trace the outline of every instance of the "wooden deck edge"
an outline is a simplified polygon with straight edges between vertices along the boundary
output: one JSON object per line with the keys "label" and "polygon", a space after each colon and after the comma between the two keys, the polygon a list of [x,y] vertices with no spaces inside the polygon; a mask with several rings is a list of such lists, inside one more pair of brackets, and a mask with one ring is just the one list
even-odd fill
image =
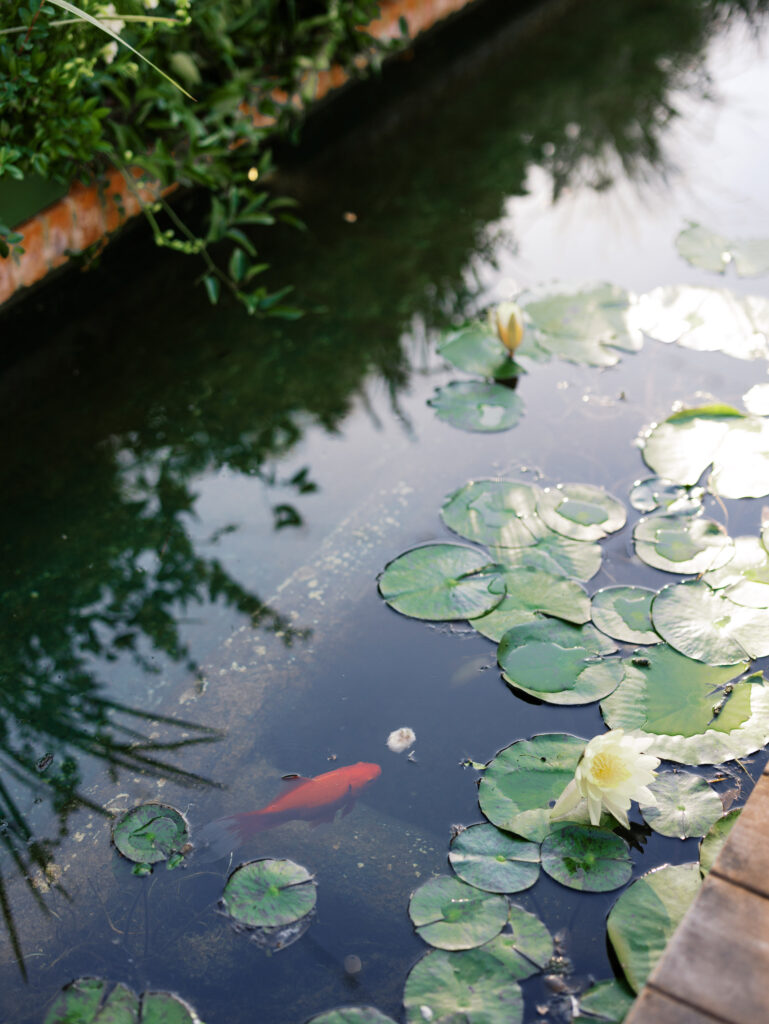
{"label": "wooden deck edge", "polygon": [[[111,235],[129,220],[141,212],[142,204],[174,191],[174,185],[161,193],[160,186],[137,182],[142,172],[133,170],[134,180],[126,181],[122,173],[112,168],[100,182],[88,185],[76,183],[64,197],[14,228],[22,237],[23,253],[17,261],[12,258],[0,259],[0,306],[23,288],[36,284],[75,255],[98,243],[106,245]],[[475,0],[383,0],[379,17],[367,25],[367,31],[380,41],[388,41],[400,35],[399,19],[404,18],[412,38],[434,26],[437,22],[471,4]],[[314,100],[319,100],[347,82],[349,76],[339,65],[315,75]],[[300,98],[277,90],[270,97],[279,104],[303,105]],[[269,127],[275,120],[254,110],[252,115],[255,125]]]}
{"label": "wooden deck edge", "polygon": [[625,1024],[753,1024],[769,1020],[769,920],[769,769],[760,777],[709,874],[625,1020]]}

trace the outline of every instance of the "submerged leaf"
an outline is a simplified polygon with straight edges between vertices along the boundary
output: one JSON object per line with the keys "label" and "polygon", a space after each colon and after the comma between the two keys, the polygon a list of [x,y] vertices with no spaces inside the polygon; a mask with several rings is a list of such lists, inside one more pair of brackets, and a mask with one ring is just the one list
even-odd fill
{"label": "submerged leaf", "polygon": [[448,859],[455,873],[467,883],[484,890],[500,893],[512,893],[525,890],[535,883],[539,875],[540,850],[537,844],[511,836],[488,824],[480,824],[464,829],[452,841]]}
{"label": "submerged leaf", "polygon": [[316,901],[316,886],[313,876],[303,867],[289,860],[264,858],[247,862],[236,868],[228,878],[221,901],[224,909],[236,922],[251,928],[272,928],[290,924],[303,918],[314,909]]}
{"label": "submerged leaf", "polygon": [[466,950],[484,944],[500,933],[508,918],[508,904],[503,896],[484,891],[451,876],[431,878],[413,893],[409,905],[409,913],[418,935],[430,944],[444,950]]}
{"label": "submerged leaf", "polygon": [[745,607],[729,600],[724,592],[714,590],[702,580],[692,580],[662,588],[652,602],[652,617],[655,629],[670,646],[691,658],[713,665],[733,664],[741,659],[751,659],[769,655],[769,609]]}
{"label": "submerged leaf", "polygon": [[549,703],[562,704],[582,704],[601,699],[613,691],[622,677],[622,664],[616,661],[602,660],[601,656],[615,652],[616,646],[591,625],[576,626],[557,620],[539,620],[513,627],[504,634],[498,648],[498,662],[503,671],[503,678],[513,687]]}
{"label": "submerged leaf", "polygon": [[550,809],[572,778],[585,746],[585,741],[577,737],[561,733],[538,735],[528,740],[518,740],[498,753],[487,769],[479,785],[479,804],[484,815],[496,826],[540,843],[551,830]]}
{"label": "submerged leaf", "polygon": [[653,628],[651,618],[651,604],[656,592],[646,588],[631,586],[615,586],[600,589],[592,596],[592,620],[596,627],[608,636],[620,641],[639,644],[654,644],[660,642],[660,638]]}
{"label": "submerged leaf", "polygon": [[731,810],[718,819],[711,827],[700,843],[700,871],[703,876],[708,874],[716,860],[741,812],[741,808],[736,808]]}
{"label": "submerged leaf", "polygon": [[606,892],[620,887],[628,881],[632,874],[632,866],[626,842],[610,831],[589,825],[569,824],[554,827],[553,831],[543,840],[541,853],[543,870],[550,876],[569,888],[592,892]]}
{"label": "submerged leaf", "polygon": [[609,915],[607,925],[610,942],[632,989],[637,992],[641,989],[702,884],[698,864],[679,864],[655,869],[637,879],[620,895]]}
{"label": "submerged leaf", "polygon": [[647,752],[661,758],[687,764],[716,764],[751,753],[763,747],[769,739],[769,687],[764,687],[760,675],[733,682],[747,667],[747,661],[723,667],[705,665],[679,654],[667,645],[657,645],[624,660],[625,673],[619,687],[601,703],[602,714],[609,729],[620,728],[652,735],[654,739]]}
{"label": "submerged leaf", "polygon": [[640,808],[643,818],[652,829],[660,834],[684,839],[694,836],[703,836],[722,814],[723,808],[721,799],[702,777],[688,772],[660,772],[648,787],[657,800],[655,804],[640,803]]}
{"label": "submerged leaf", "polygon": [[521,398],[509,388],[497,383],[468,381],[464,382],[452,382],[445,386],[437,389],[435,395],[427,403],[435,409],[439,419],[461,429],[477,432],[497,432],[507,430],[516,425],[523,413],[523,403]]}
{"label": "submerged leaf", "polygon": [[487,556],[476,549],[454,544],[430,544],[409,551],[399,556],[387,565],[379,580],[380,593],[389,605],[404,615],[429,620],[456,620],[476,617],[497,606],[505,595],[504,583],[496,565],[489,563]]}
{"label": "submerged leaf", "polygon": [[140,865],[150,865],[165,860],[185,851],[189,841],[189,829],[185,818],[173,807],[158,803],[146,803],[131,809],[113,825],[113,841],[119,852],[128,859]]}
{"label": "submerged leaf", "polygon": [[539,515],[550,529],[571,539],[583,541],[596,541],[621,528],[626,520],[625,508],[621,502],[602,488],[586,484],[559,484],[554,488],[547,488],[541,494],[538,504]]}

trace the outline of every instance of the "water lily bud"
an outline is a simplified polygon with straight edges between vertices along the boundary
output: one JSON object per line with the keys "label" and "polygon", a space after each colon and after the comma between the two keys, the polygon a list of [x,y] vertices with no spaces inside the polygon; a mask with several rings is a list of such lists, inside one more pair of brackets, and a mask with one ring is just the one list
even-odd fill
{"label": "water lily bud", "polygon": [[523,320],[522,313],[517,304],[509,301],[500,303],[489,311],[489,324],[492,331],[496,331],[506,348],[512,353],[521,343],[523,336]]}

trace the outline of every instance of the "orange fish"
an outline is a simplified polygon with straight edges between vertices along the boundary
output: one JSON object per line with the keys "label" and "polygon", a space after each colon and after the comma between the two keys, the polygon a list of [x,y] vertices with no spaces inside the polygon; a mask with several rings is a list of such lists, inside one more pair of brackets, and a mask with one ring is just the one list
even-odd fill
{"label": "orange fish", "polygon": [[312,828],[332,820],[340,809],[342,817],[350,813],[360,792],[382,774],[380,766],[373,763],[360,762],[355,764],[338,768],[312,778],[290,775],[283,777],[284,788],[279,796],[263,808],[218,819],[205,826],[198,835],[198,846],[218,858],[223,856],[242,845],[255,834],[292,820],[307,820]]}

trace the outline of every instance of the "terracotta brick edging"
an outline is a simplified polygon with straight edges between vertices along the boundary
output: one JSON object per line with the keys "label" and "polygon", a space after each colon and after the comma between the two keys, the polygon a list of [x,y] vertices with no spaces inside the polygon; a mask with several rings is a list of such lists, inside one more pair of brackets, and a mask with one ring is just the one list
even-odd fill
{"label": "terracotta brick edging", "polygon": [[[22,245],[25,250],[17,263],[13,258],[0,259],[0,305],[22,288],[38,283],[51,271],[65,264],[72,255],[77,255],[96,243],[106,244],[110,236],[126,222],[141,212],[142,203],[159,197],[158,187],[148,183],[127,182],[121,172],[113,169],[98,183],[73,185],[66,196],[17,226],[15,230],[23,236]],[[379,17],[367,25],[368,32],[383,43],[400,35],[399,21],[404,18],[412,38],[431,27],[440,20],[468,5],[474,0],[382,0]],[[348,80],[348,75],[339,65],[316,74],[314,100],[319,100]],[[301,102],[277,90],[271,97],[280,104]],[[273,124],[273,118],[255,113],[253,122],[266,126]],[[139,178],[142,172],[135,170],[135,178]]]}

